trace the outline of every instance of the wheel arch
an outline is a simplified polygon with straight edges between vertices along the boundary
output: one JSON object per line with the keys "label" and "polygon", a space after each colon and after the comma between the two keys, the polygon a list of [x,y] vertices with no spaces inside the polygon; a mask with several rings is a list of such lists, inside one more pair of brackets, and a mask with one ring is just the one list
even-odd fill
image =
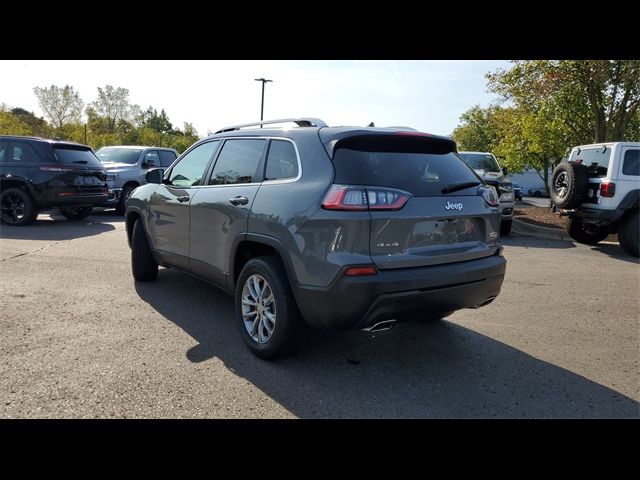
{"label": "wheel arch", "polygon": [[297,280],[290,258],[285,247],[279,239],[265,235],[251,233],[238,235],[234,241],[230,257],[229,273],[228,278],[228,287],[230,291],[234,291],[237,280],[244,265],[252,258],[265,255],[275,255],[281,262],[284,268],[291,287],[295,295],[296,290],[294,286]]}

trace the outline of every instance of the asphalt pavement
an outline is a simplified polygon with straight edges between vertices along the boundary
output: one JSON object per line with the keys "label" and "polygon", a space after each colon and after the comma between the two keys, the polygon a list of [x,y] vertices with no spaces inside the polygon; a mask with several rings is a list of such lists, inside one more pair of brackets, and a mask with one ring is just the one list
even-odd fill
{"label": "asphalt pavement", "polygon": [[640,267],[613,242],[592,247],[567,242],[518,237],[506,239],[507,274],[500,296],[485,308],[460,311],[441,321],[406,323],[388,331],[372,334],[360,332],[316,334],[295,357],[269,363],[256,358],[245,347],[237,330],[231,298],[210,285],[171,269],[161,269],[157,283],[134,283],[130,271],[130,255],[122,218],[105,212],[75,223],[58,216],[40,215],[36,224],[24,228],[0,226],[0,418],[201,418],[640,418]]}

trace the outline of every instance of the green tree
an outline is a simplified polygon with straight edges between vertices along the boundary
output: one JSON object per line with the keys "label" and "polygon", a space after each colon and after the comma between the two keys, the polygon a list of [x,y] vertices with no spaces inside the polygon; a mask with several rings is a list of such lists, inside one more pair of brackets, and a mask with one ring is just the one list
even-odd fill
{"label": "green tree", "polygon": [[149,106],[147,110],[141,115],[141,125],[149,128],[157,132],[162,133],[172,133],[173,127],[167,116],[166,112],[162,109],[159,115],[156,109]]}
{"label": "green tree", "polygon": [[494,106],[484,109],[477,105],[461,115],[460,119],[461,125],[456,128],[453,133],[453,137],[461,151],[487,151],[492,152],[498,144],[500,140],[499,131],[497,124],[497,113],[502,108],[498,106]]}
{"label": "green tree", "polygon": [[96,122],[101,118],[103,119],[100,129],[110,133],[115,132],[120,122],[125,121],[131,124],[140,114],[139,106],[130,104],[129,99],[129,89],[119,87],[115,88],[110,85],[106,85],[104,89],[98,86],[98,97],[95,101],[90,103],[86,112],[88,117]]}
{"label": "green tree", "polygon": [[509,100],[517,107],[534,114],[542,109],[549,113],[569,131],[572,145],[640,138],[640,60],[536,60],[531,61],[514,61],[510,70],[501,70],[487,75],[490,91],[500,94],[504,100]]}
{"label": "green tree", "polygon": [[5,109],[3,105],[0,109],[0,134],[9,135],[33,135],[32,131],[29,125],[24,122],[18,117]]}
{"label": "green tree", "polygon": [[31,135],[42,137],[47,137],[51,136],[51,128],[43,118],[35,116],[35,114],[19,107],[15,107],[10,110],[11,113],[21,121],[28,125],[31,130]]}
{"label": "green tree", "polygon": [[77,92],[75,92],[72,86],[66,85],[62,88],[51,84],[51,87],[34,87],[34,92],[38,100],[39,104],[45,115],[55,129],[60,129],[65,123],[78,122],[81,120],[81,116],[84,103]]}

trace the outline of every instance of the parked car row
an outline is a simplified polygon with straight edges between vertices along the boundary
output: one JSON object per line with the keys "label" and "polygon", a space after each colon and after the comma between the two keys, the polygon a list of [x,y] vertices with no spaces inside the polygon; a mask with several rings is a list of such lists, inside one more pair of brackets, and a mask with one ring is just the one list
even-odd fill
{"label": "parked car row", "polygon": [[168,168],[178,155],[174,149],[139,146],[124,146],[104,147],[94,153],[91,147],[77,143],[31,137],[2,135],[0,140],[0,220],[5,224],[15,226],[27,225],[35,221],[40,211],[56,208],[68,219],[75,220],[87,217],[95,207],[115,208],[118,213],[123,214],[126,199],[136,187],[146,182],[145,173],[150,168],[160,166]]}

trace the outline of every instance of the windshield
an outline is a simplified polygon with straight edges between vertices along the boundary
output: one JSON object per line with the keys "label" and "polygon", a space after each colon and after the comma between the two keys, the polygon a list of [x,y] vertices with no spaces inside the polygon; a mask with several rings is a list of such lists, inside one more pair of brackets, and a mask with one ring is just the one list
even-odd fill
{"label": "windshield", "polygon": [[495,158],[492,154],[486,153],[474,153],[458,152],[459,156],[461,156],[466,163],[472,168],[477,171],[491,172],[495,172],[500,173],[501,171],[499,166]]}
{"label": "windshield", "polygon": [[132,148],[103,147],[96,152],[96,154],[102,163],[117,163],[136,164],[142,150]]}

